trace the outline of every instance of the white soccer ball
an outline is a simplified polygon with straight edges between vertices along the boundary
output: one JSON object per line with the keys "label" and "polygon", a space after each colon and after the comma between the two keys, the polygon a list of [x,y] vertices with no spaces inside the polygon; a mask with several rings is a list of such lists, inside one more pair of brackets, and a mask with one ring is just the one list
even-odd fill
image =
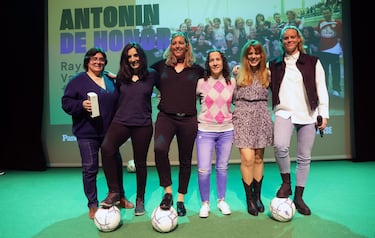
{"label": "white soccer ball", "polygon": [[170,232],[174,230],[177,226],[178,222],[178,215],[175,209],[172,207],[168,210],[164,210],[159,207],[161,206],[157,206],[153,211],[151,217],[151,222],[154,229],[159,232],[164,233]]}
{"label": "white soccer ball", "polygon": [[290,221],[293,217],[295,213],[296,209],[294,202],[289,198],[280,198],[276,197],[271,200],[270,205],[270,211],[273,218],[278,221],[285,222]]}
{"label": "white soccer ball", "polygon": [[127,166],[127,171],[130,173],[136,172],[136,168],[134,160],[129,160]]}
{"label": "white soccer ball", "polygon": [[120,225],[121,217],[120,211],[118,207],[114,206],[107,208],[109,209],[100,207],[95,213],[94,222],[97,228],[101,231],[105,232],[109,232],[114,230]]}

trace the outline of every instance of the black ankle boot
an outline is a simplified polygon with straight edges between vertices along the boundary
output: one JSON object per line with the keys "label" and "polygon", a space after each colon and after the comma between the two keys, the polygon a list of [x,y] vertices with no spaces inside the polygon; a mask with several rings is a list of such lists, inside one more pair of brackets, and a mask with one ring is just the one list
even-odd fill
{"label": "black ankle boot", "polygon": [[160,208],[163,210],[169,210],[170,208],[173,204],[173,198],[171,193],[165,193],[163,198],[160,204]]}
{"label": "black ankle boot", "polygon": [[291,185],[290,178],[290,173],[281,173],[282,180],[282,184],[281,186],[277,192],[276,197],[281,198],[287,198],[291,195],[292,195]]}
{"label": "black ankle boot", "polygon": [[295,189],[294,203],[298,212],[301,214],[306,215],[311,215],[311,211],[309,207],[305,204],[302,198],[303,193],[304,189],[304,187],[296,186]]}
{"label": "black ankle boot", "polygon": [[254,185],[254,200],[258,211],[262,213],[264,212],[264,205],[261,200],[261,189],[263,176],[259,182],[254,179],[253,181]]}

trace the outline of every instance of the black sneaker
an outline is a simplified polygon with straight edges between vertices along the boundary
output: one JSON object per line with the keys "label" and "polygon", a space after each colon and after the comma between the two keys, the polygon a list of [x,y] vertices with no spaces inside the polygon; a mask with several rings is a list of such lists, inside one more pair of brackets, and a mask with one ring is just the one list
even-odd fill
{"label": "black sneaker", "polygon": [[169,210],[170,208],[173,204],[173,198],[171,193],[165,193],[163,199],[160,204],[160,208],[163,210]]}
{"label": "black sneaker", "polygon": [[140,216],[145,214],[144,201],[143,199],[139,198],[137,198],[136,201],[135,214],[136,216]]}
{"label": "black sneaker", "polygon": [[100,206],[104,208],[109,208],[115,205],[119,205],[120,203],[120,197],[119,193],[115,193],[111,192],[110,193],[109,192],[107,196],[100,204]]}
{"label": "black sneaker", "polygon": [[186,209],[184,205],[184,202],[177,202],[177,212],[178,216],[185,216],[186,214]]}
{"label": "black sneaker", "polygon": [[5,174],[5,171],[0,169],[0,176]]}

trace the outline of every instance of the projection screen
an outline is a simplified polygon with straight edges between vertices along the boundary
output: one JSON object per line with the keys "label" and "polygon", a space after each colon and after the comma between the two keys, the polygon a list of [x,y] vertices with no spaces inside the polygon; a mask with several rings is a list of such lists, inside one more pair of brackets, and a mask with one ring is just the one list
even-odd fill
{"label": "projection screen", "polygon": [[[117,73],[122,49],[130,41],[135,41],[140,43],[147,53],[149,64],[161,58],[163,52],[169,44],[169,38],[172,33],[180,29],[185,29],[184,20],[191,19],[192,31],[196,31],[200,25],[204,28],[209,28],[215,18],[220,19],[220,27],[224,27],[224,18],[231,19],[231,26],[235,27],[236,20],[241,19],[246,20],[251,19],[254,25],[246,30],[248,38],[261,36],[252,35],[256,32],[256,15],[263,15],[268,30],[262,37],[270,58],[276,55],[277,38],[272,33],[275,27],[274,13],[280,13],[282,21],[287,22],[287,11],[293,11],[300,28],[317,27],[319,21],[323,19],[321,9],[325,6],[329,6],[332,10],[332,18],[341,21],[343,25],[342,50],[340,57],[340,83],[341,91],[338,96],[333,92],[331,76],[327,80],[327,84],[330,95],[330,115],[329,124],[321,138],[318,132],[312,154],[314,160],[350,159],[351,153],[350,107],[351,103],[351,42],[345,41],[350,33],[346,8],[341,1],[299,0],[226,0],[214,1],[210,0],[202,1],[198,0],[180,1],[165,0],[161,1],[120,1],[116,0],[102,1],[97,0],[85,1],[75,1],[71,0],[59,1],[48,0],[46,59],[45,86],[45,97],[43,123],[43,139],[49,167],[72,167],[81,165],[80,157],[76,139],[72,132],[72,119],[61,109],[61,99],[66,85],[72,76],[79,72],[83,71],[83,58],[86,51],[93,46],[103,48],[107,54],[108,60],[106,70]],[[241,46],[231,42],[231,34],[226,34],[222,45],[211,42],[209,38],[204,39],[213,47],[220,48],[225,51],[230,60],[231,66],[238,63],[235,46],[238,51]],[[124,164],[132,158],[131,142],[127,141],[121,148]],[[170,158],[172,164],[178,164],[178,151],[174,140],[171,147]],[[273,147],[267,147],[265,153],[265,162],[274,162]],[[238,149],[233,146],[230,163],[240,163]],[[151,142],[148,155],[148,165],[154,165],[153,142]],[[153,106],[153,121],[157,114],[157,89],[152,98]],[[200,52],[198,47],[194,47],[198,62],[203,62],[204,52]],[[291,146],[291,156],[295,156],[296,138],[294,134]],[[197,44],[198,40],[191,34],[192,44]],[[193,164],[196,162],[194,149],[193,158]]]}

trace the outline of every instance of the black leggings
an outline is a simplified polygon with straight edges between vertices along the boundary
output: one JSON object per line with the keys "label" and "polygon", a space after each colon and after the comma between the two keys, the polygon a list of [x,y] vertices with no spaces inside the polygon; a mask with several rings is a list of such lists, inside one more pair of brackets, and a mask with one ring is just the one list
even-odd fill
{"label": "black leggings", "polygon": [[193,149],[198,127],[196,116],[187,116],[181,117],[174,115],[166,114],[159,111],[155,125],[154,146],[155,162],[159,177],[160,182],[160,186],[165,187],[172,185],[171,172],[171,167],[169,157],[170,146],[174,136],[176,136],[178,148],[179,172],[179,177],[178,192],[186,195],[191,174],[191,166]]}

